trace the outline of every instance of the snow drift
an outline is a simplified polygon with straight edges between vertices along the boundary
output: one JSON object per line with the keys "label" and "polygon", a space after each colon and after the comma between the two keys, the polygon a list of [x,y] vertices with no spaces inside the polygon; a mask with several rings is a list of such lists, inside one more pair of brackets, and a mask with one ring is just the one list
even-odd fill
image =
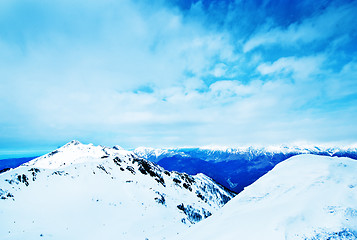
{"label": "snow drift", "polygon": [[237,239],[254,240],[263,239],[267,240],[292,239],[357,239],[357,161],[352,159],[311,155],[298,155],[278,164],[274,169],[246,188],[212,217],[193,226],[186,235],[181,235],[179,239],[211,240],[219,239],[226,240]]}

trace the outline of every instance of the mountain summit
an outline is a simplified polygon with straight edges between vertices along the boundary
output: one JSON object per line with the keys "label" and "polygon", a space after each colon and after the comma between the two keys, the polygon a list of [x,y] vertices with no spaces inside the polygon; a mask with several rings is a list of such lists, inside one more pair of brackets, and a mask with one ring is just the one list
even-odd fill
{"label": "mountain summit", "polygon": [[76,141],[72,141],[59,149],[26,163],[15,169],[8,170],[0,175],[0,239],[37,239],[41,237],[55,239],[164,239],[186,229],[190,226],[210,216],[236,195],[203,174],[192,176],[184,173],[170,172],[149,161],[138,157],[132,152],[116,148],[111,148],[100,146],[86,145]]}

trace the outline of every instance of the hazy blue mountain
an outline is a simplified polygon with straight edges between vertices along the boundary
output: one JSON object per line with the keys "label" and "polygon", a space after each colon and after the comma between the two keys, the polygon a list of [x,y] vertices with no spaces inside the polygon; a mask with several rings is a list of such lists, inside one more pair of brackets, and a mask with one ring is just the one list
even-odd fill
{"label": "hazy blue mountain", "polygon": [[353,159],[357,159],[357,147],[332,148],[312,146],[305,147],[297,146],[292,147],[284,146],[278,147],[274,147],[256,148],[252,147],[236,149],[232,148],[188,148],[166,149],[138,148],[134,151],[137,155],[157,163],[166,169],[170,170],[174,170],[191,174],[203,173],[211,177],[224,186],[238,193],[269,171],[277,164],[293,156],[301,154],[310,154],[328,156],[348,157]]}
{"label": "hazy blue mountain", "polygon": [[14,158],[0,159],[0,172],[3,171],[7,170],[5,169],[15,168],[21,165],[22,164],[27,162],[35,158],[37,158],[37,156],[32,157],[16,158]]}

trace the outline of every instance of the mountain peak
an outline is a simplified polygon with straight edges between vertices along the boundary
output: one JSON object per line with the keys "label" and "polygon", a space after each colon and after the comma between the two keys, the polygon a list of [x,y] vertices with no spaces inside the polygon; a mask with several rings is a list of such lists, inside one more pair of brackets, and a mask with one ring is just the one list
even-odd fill
{"label": "mountain peak", "polygon": [[64,145],[65,146],[74,146],[82,144],[82,143],[77,140],[73,140]]}
{"label": "mountain peak", "polygon": [[125,150],[125,149],[118,145],[116,145],[112,147],[113,149],[118,150]]}
{"label": "mountain peak", "polygon": [[[201,174],[194,176],[174,171],[170,172],[151,162],[136,156],[133,152],[89,144],[75,144],[73,142],[18,168],[10,170],[0,174],[0,199],[1,203],[0,220],[0,239],[9,238],[15,238],[21,235],[33,238],[37,236],[49,236],[53,239],[78,239],[87,238],[92,239],[93,234],[101,233],[102,237],[106,239],[165,239],[185,230],[190,226],[210,216],[236,195],[225,189],[211,179]],[[26,221],[27,216],[31,216],[31,222]]]}
{"label": "mountain peak", "polygon": [[41,168],[46,168],[51,169],[65,167],[69,165],[87,162],[98,162],[100,159],[105,158],[111,155],[116,156],[128,155],[128,152],[119,147],[110,148],[102,146],[95,146],[92,144],[83,144],[76,140],[73,140],[65,145],[45,155],[35,159],[23,165],[26,166],[35,166]]}

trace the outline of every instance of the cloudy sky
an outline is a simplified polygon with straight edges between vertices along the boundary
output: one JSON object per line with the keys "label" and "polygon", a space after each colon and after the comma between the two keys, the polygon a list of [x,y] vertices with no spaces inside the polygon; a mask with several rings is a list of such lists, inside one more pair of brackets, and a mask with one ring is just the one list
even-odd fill
{"label": "cloudy sky", "polygon": [[298,0],[290,1],[268,0],[168,0],[164,1],[128,0],[54,0],[50,1],[34,0],[1,0],[0,8],[0,152],[36,150],[54,148],[76,138],[85,143],[109,145],[118,144],[129,149],[139,146],[168,147],[172,146],[225,145],[234,146],[256,144],[270,145],[296,142],[331,143],[347,144],[357,142],[357,1],[314,1]]}

